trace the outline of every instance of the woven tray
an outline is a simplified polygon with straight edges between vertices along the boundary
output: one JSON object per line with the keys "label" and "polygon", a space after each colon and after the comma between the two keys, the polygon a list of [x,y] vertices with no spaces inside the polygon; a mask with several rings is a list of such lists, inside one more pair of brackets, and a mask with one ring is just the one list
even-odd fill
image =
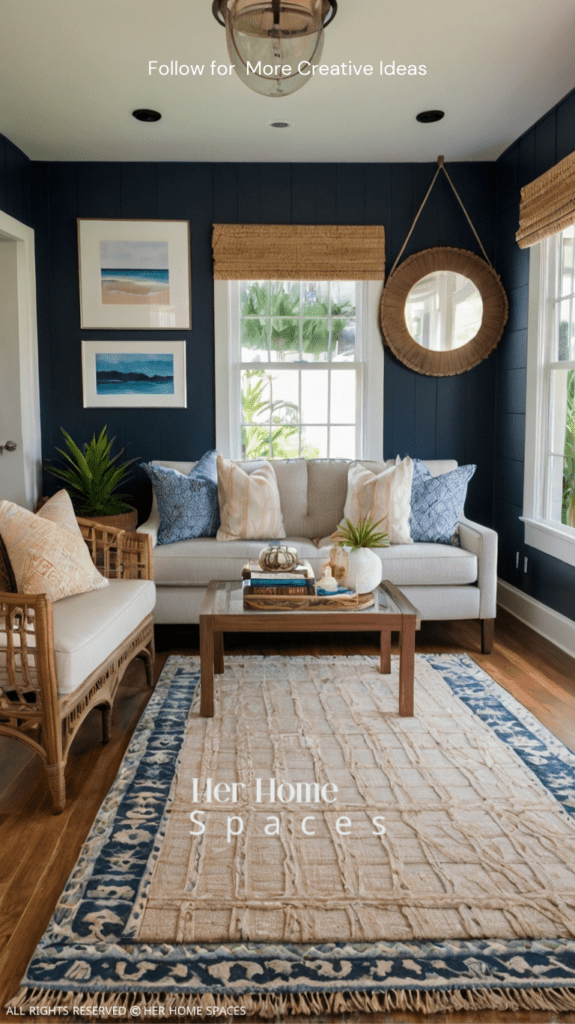
{"label": "woven tray", "polygon": [[315,595],[252,595],[244,593],[244,609],[259,611],[294,611],[311,610],[318,611],[347,609],[352,610],[361,610],[374,605],[375,601],[373,593],[363,594],[325,596]]}

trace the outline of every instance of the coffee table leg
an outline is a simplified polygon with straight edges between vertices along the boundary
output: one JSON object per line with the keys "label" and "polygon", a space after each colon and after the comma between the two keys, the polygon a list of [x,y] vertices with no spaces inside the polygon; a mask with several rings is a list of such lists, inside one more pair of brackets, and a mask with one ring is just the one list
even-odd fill
{"label": "coffee table leg", "polygon": [[214,636],[211,617],[207,616],[200,616],[200,648],[201,674],[200,715],[204,717],[213,717],[214,713]]}
{"label": "coffee table leg", "polygon": [[387,633],[382,630],[380,634],[380,673],[385,674],[389,674],[391,671],[391,633],[387,632]]}
{"label": "coffee table leg", "polygon": [[215,632],[213,635],[214,647],[214,674],[224,674],[224,656],[223,633],[219,632]]}
{"label": "coffee table leg", "polygon": [[399,700],[399,715],[405,717],[411,717],[414,713],[414,667],[415,645],[415,618],[411,616],[404,616],[400,638]]}

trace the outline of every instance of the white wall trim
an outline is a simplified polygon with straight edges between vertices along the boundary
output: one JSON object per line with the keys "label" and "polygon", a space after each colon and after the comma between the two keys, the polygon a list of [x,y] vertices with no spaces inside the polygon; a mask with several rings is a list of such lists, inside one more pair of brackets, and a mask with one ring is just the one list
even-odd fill
{"label": "white wall trim", "polygon": [[525,530],[525,543],[569,564],[575,567],[575,531],[571,528],[545,520],[541,521],[530,519],[526,517],[520,517],[524,524]]}
{"label": "white wall trim", "polygon": [[365,400],[363,404],[364,426],[365,459],[382,461],[384,457],[384,355],[383,342],[380,327],[380,308],[382,288],[382,281],[367,281],[366,298],[363,311],[364,321],[363,325],[364,361],[366,378],[365,385]]}
{"label": "white wall trim", "polygon": [[215,280],[214,285],[215,376],[216,449],[226,458],[231,459],[231,432],[234,419],[231,407],[230,366],[232,361],[231,338],[231,327],[229,311],[229,281]]}
{"label": "white wall trim", "polygon": [[575,622],[526,594],[505,581],[498,579],[498,604],[528,626],[571,656],[575,658]]}
{"label": "white wall trim", "polygon": [[[21,442],[22,448],[20,454],[23,460],[25,497],[28,508],[34,509],[40,493],[41,469],[41,442],[36,297],[34,233],[32,229],[0,210],[0,234],[16,244],[18,325],[20,370],[19,379],[21,407],[20,437],[14,439]],[[0,438],[0,443],[4,443],[9,435]],[[9,424],[3,424],[4,432],[9,429]]]}
{"label": "white wall trim", "polygon": [[544,341],[544,308],[540,298],[544,293],[542,278],[543,263],[540,242],[529,249],[528,332],[528,346],[526,380],[525,456],[523,509],[525,517],[534,520],[542,520],[543,468],[543,439],[546,435],[547,396],[543,382],[546,375]]}

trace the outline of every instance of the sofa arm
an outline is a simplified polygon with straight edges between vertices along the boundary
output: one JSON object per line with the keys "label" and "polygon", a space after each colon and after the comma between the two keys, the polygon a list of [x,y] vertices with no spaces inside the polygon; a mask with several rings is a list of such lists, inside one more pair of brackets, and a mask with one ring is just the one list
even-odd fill
{"label": "sofa arm", "polygon": [[[46,595],[33,595],[0,593],[0,727],[4,734],[15,735],[18,722],[30,725],[42,723],[43,728],[53,732],[56,739],[58,731],[57,722],[58,697],[53,645],[52,598]],[[24,740],[44,756],[33,734]]]}
{"label": "sofa arm", "polygon": [[147,533],[129,532],[102,525],[92,520],[78,518],[78,522],[83,537],[89,549],[94,564],[105,577],[111,579],[140,579],[153,580],[153,567],[152,544],[151,537]]}
{"label": "sofa arm", "polygon": [[137,532],[140,534],[145,534],[149,535],[151,539],[152,547],[156,546],[158,542],[159,516],[155,516],[150,515],[149,519],[137,528]]}
{"label": "sofa arm", "polygon": [[497,555],[498,535],[494,530],[471,521],[462,515],[459,521],[459,532],[460,546],[476,555],[478,566],[478,575],[477,584],[480,590],[480,598],[479,619],[494,619],[496,614],[497,580]]}

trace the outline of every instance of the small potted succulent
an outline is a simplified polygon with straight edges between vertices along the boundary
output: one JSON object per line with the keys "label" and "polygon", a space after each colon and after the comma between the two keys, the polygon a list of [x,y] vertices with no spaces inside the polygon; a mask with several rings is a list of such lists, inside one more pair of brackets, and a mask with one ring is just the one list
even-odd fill
{"label": "small potted succulent", "polygon": [[67,465],[61,466],[49,462],[46,467],[51,474],[63,481],[70,495],[75,512],[78,517],[91,519],[102,524],[126,530],[135,530],[137,523],[137,511],[124,500],[130,495],[118,493],[117,488],[129,478],[126,470],[139,459],[120,461],[127,449],[121,449],[114,457],[110,455],[115,438],[108,439],[106,425],[98,437],[94,434],[90,443],[84,443],[82,451],[65,430],[61,429],[68,452],[55,448]]}
{"label": "small potted succulent", "polygon": [[333,537],[336,544],[346,550],[348,563],[344,580],[344,585],[360,594],[370,593],[381,583],[383,569],[382,562],[373,549],[389,546],[388,535],[377,530],[382,520],[375,522],[367,516],[358,520],[356,525],[347,518],[344,525],[340,525]]}

